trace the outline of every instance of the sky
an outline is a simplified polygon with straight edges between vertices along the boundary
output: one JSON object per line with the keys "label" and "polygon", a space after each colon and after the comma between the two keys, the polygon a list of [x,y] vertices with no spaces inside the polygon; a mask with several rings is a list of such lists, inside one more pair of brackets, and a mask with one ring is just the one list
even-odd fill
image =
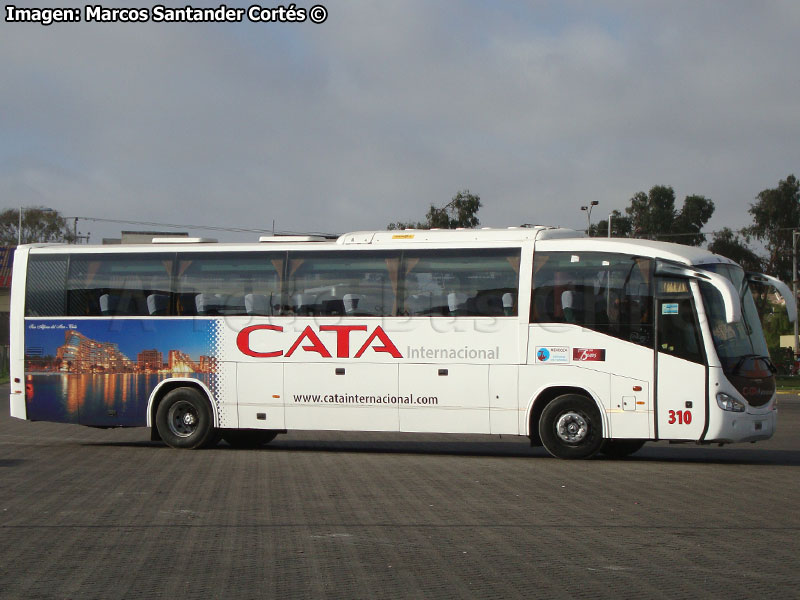
{"label": "sky", "polygon": [[199,360],[200,355],[212,355],[210,327],[211,321],[202,319],[162,320],[156,325],[152,321],[128,319],[92,320],[48,319],[46,323],[28,323],[30,328],[26,333],[26,349],[41,347],[43,355],[55,356],[58,348],[64,344],[66,332],[74,330],[95,341],[116,343],[122,353],[130,359],[135,361],[142,350],[156,349],[162,353],[164,361],[167,361],[170,350],[177,349],[187,354],[194,360]]}
{"label": "sky", "polygon": [[[83,23],[32,24],[0,21],[0,208],[47,206],[71,217],[229,228],[326,233],[385,228],[390,221],[421,221],[430,205],[444,206],[460,189],[481,195],[480,226],[502,227],[530,223],[585,228],[587,213],[579,208],[594,200],[593,223],[627,206],[632,195],[656,185],[672,185],[680,205],[685,195],[700,194],[714,200],[716,211],[706,230],[750,225],[747,210],[758,193],[798,170],[800,151],[800,1],[699,1],[514,2],[422,0],[357,2],[328,0],[325,23]],[[96,242],[125,230],[168,228],[82,219],[77,228]],[[254,240],[259,235],[183,227],[177,230],[233,241]],[[14,3],[30,7],[85,6],[54,1]],[[156,3],[132,1],[125,6],[151,9]],[[196,7],[219,7],[220,1],[191,3]],[[228,7],[249,7],[252,3],[231,2]]]}

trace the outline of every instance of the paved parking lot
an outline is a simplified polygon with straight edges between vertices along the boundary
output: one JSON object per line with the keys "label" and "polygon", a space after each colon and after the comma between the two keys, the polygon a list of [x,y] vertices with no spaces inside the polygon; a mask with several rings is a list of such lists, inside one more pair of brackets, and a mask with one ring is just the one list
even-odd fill
{"label": "paved parking lot", "polygon": [[[651,444],[629,460],[562,461],[550,458],[542,448],[530,448],[525,439],[474,436],[289,433],[262,450],[234,450],[222,444],[214,450],[178,451],[150,441],[147,430],[94,430],[77,426],[11,420],[5,400],[0,411],[0,590],[2,598],[384,598],[517,597],[540,598],[731,598],[798,597],[800,575],[800,397],[781,396],[779,433],[770,442],[721,448]],[[0,386],[0,397],[7,398],[7,386]]]}

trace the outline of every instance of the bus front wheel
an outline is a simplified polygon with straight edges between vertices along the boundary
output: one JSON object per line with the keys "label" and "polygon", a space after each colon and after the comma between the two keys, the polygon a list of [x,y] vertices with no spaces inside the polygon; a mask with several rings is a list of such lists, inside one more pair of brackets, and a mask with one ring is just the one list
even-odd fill
{"label": "bus front wheel", "polygon": [[167,393],[158,406],[156,413],[156,426],[161,439],[168,445],[175,448],[193,449],[205,447],[215,438],[216,432],[213,426],[213,414],[209,403],[203,395],[194,388],[186,387],[179,387]]}
{"label": "bus front wheel", "polygon": [[595,403],[588,397],[576,394],[566,394],[556,398],[544,408],[539,423],[539,434],[543,445],[550,454],[558,458],[569,459],[583,459],[592,457],[600,450],[603,443],[601,415]]}

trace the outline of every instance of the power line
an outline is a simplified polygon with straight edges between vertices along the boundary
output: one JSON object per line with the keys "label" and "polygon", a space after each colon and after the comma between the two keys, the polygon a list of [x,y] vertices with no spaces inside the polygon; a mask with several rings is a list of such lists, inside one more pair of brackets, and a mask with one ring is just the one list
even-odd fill
{"label": "power line", "polygon": [[[299,231],[236,227],[229,227],[187,224],[164,223],[91,217],[79,216],[75,217],[63,217],[67,219],[76,219],[93,222],[135,225],[153,227],[163,227],[179,229],[191,229],[235,233],[275,234],[280,235],[316,235],[328,237],[339,237],[339,233],[311,231]],[[707,231],[655,234],[658,238],[685,237],[701,235],[705,237],[721,233],[725,230]],[[728,229],[735,234],[746,233],[749,228],[744,227],[734,230]],[[787,227],[771,229],[774,231],[792,231],[797,228]]]}
{"label": "power line", "polygon": [[[702,235],[704,236],[715,235],[723,232],[725,229],[724,230],[672,233],[668,233],[648,234],[648,236],[652,236],[660,238],[675,237],[682,237]],[[742,233],[749,234],[750,227],[745,227],[738,229],[731,229],[727,228],[731,233],[738,234]],[[797,229],[797,227],[784,227],[780,228],[771,228],[770,231],[793,231]],[[599,230],[597,223],[594,227]]]}
{"label": "power line", "polygon": [[326,232],[310,232],[306,231],[302,232],[285,230],[261,229],[257,228],[233,227],[227,227],[203,225],[165,223],[103,218],[76,216],[63,218],[67,219],[76,219],[93,222],[106,223],[124,224],[154,227],[162,227],[182,229],[190,229],[238,233],[274,234],[279,235],[317,235],[329,237],[338,237],[339,234]]}

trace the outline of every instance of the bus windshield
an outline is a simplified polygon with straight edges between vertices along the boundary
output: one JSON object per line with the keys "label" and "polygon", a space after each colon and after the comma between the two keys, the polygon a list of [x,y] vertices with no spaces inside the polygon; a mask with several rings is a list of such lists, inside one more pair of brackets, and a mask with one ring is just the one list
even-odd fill
{"label": "bus windshield", "polygon": [[742,320],[734,323],[726,323],[724,306],[721,294],[710,284],[702,282],[700,286],[716,351],[726,373],[735,375],[744,367],[748,359],[769,359],[769,354],[757,310],[743,269],[737,265],[726,264],[701,265],[701,268],[720,274],[730,280],[739,293],[741,305]]}

